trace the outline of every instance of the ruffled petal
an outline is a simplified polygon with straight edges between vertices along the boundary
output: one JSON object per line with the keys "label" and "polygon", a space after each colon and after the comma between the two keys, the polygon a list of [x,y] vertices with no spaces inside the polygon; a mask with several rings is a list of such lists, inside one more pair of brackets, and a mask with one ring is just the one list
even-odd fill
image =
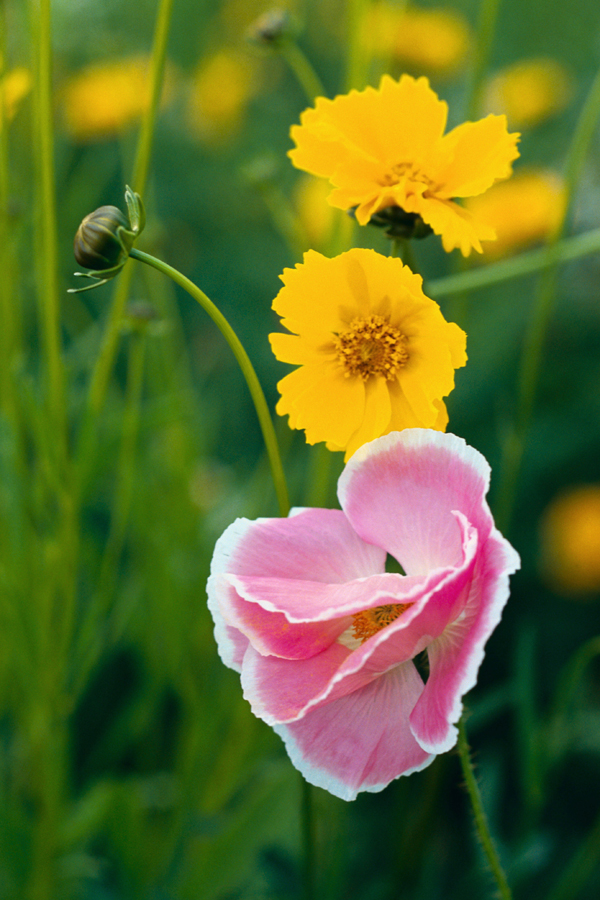
{"label": "ruffled petal", "polygon": [[345,800],[354,800],[359,791],[381,791],[390,781],[426,767],[434,759],[415,742],[408,726],[408,717],[422,690],[423,684],[412,662],[393,669],[361,689],[310,713],[298,722],[275,726],[275,731],[282,737],[291,760],[307,781]]}
{"label": "ruffled petal", "polygon": [[462,710],[462,696],[475,685],[479,667],[483,659],[485,643],[498,623],[509,594],[508,576],[519,568],[520,560],[513,548],[495,529],[480,552],[463,611],[428,648],[430,672],[425,689],[410,718],[411,729],[421,746],[429,752],[440,753],[450,749],[456,742],[457,730],[454,724],[459,720]]}
{"label": "ruffled petal", "polygon": [[211,565],[211,576],[222,574],[297,579],[304,580],[309,572],[312,581],[339,584],[385,571],[386,552],[382,548],[365,542],[354,531],[342,511],[316,508],[302,510],[287,518],[265,518],[252,521],[240,518],[230,525],[217,541]]}
{"label": "ruffled petal", "polygon": [[396,582],[397,590],[390,596],[375,594],[361,600],[356,587],[352,607],[342,604],[343,590],[339,594],[338,609],[365,609],[391,602],[405,603],[409,607],[389,625],[362,643],[341,639],[314,656],[292,660],[274,656],[264,656],[252,646],[253,636],[244,658],[242,676],[244,691],[254,713],[271,725],[303,718],[311,709],[324,705],[361,688],[391,668],[412,658],[443,632],[453,614],[470,576],[477,542],[476,533],[471,530],[465,536],[464,558],[459,568],[438,569],[421,578],[401,578]]}
{"label": "ruffled petal", "polygon": [[366,541],[383,547],[397,559],[409,574],[424,573],[437,567],[459,564],[462,554],[461,531],[453,511],[460,510],[479,533],[481,542],[485,540],[492,527],[492,518],[484,499],[489,483],[489,467],[484,457],[458,437],[427,429],[410,429],[401,433],[394,432],[360,448],[349,461],[338,482],[338,494],[342,508],[358,534]]}

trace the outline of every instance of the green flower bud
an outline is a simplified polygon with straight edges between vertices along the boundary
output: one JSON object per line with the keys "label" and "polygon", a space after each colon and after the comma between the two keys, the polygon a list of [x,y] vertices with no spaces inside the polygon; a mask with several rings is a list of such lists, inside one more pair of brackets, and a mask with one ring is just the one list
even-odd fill
{"label": "green flower bud", "polygon": [[297,23],[285,9],[276,8],[262,14],[249,28],[247,34],[249,40],[257,45],[268,46],[276,48],[286,41],[293,40],[297,35],[299,29]]}
{"label": "green flower bud", "polygon": [[143,229],[145,222],[144,208],[140,197],[127,186],[125,196],[128,212],[128,216],[115,206],[102,206],[85,217],[76,234],[74,242],[74,255],[79,264],[92,270],[87,273],[75,272],[76,276],[90,278],[94,283],[78,289],[70,289],[69,292],[77,292],[99,286],[118,274],[123,267],[131,251],[135,240]]}
{"label": "green flower bud", "polygon": [[133,241],[129,241],[129,247],[125,248],[121,236],[121,232],[129,228],[129,221],[121,210],[113,206],[102,206],[84,218],[76,234],[74,241],[74,253],[76,261],[82,266],[95,270],[103,270],[110,269],[118,265],[128,253]]}

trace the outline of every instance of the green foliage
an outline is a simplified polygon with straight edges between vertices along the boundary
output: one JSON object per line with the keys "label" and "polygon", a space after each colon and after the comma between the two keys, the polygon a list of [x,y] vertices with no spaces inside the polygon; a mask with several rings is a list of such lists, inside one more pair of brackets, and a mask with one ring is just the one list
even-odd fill
{"label": "green foliage", "polygon": [[[215,539],[235,517],[278,514],[254,407],[229,349],[203,311],[159,274],[131,260],[125,264],[130,290],[109,284],[90,294],[72,294],[72,238],[83,216],[103,204],[120,204],[137,157],[139,114],[113,133],[83,137],[67,125],[65,92],[74,74],[89,63],[151,52],[158,0],[123,3],[7,0],[0,8],[0,44],[6,73],[23,66],[32,72],[32,87],[0,127],[0,900],[295,900],[302,896],[300,781],[276,736],[250,713],[236,678],[218,659],[204,592]],[[539,571],[538,522],[549,500],[571,483],[600,481],[600,330],[597,254],[561,266],[544,348],[537,399],[526,437],[511,538],[524,560],[504,620],[489,645],[479,684],[469,696],[469,733],[484,804],[516,897],[592,900],[600,889],[598,784],[600,775],[598,594],[575,600]],[[144,199],[149,220],[137,247],[157,254],[184,272],[213,297],[240,335],[273,407],[281,371],[267,348],[279,273],[311,245],[294,199],[296,176],[286,159],[288,131],[306,104],[302,89],[277,53],[260,55],[243,41],[244,28],[265,8],[259,3],[175,0],[170,15],[166,99],[146,140],[153,154]],[[316,790],[318,898],[429,900],[492,896],[493,883],[481,864],[457,760],[451,754],[425,771],[347,805]],[[453,265],[430,238],[416,248],[419,263],[439,285],[442,310],[468,330],[470,361],[449,401],[451,427],[489,457],[497,476],[501,446],[515,416],[515,375],[539,275],[533,269],[459,295],[441,295]],[[547,9],[533,0],[507,0],[501,7],[489,60],[494,69],[523,56],[555,55],[572,69],[572,105],[522,138],[523,163],[562,166],[598,61],[597,0]],[[332,95],[344,89],[344,72],[361,71],[344,57],[351,42],[343,29],[361,4],[299,1],[291,5],[302,28],[298,39]],[[276,422],[294,504],[332,502],[339,459],[327,462]],[[222,50],[234,54],[251,89],[228,122],[222,116],[232,85],[211,115],[190,103],[198,70]],[[570,234],[598,228],[599,154],[590,151],[575,192]],[[459,111],[467,106],[467,71],[439,83],[440,93]],[[385,236],[364,230],[349,239],[387,251]],[[332,248],[350,233],[351,225],[341,214],[333,226]],[[480,3],[456,2],[474,27]],[[385,63],[374,60],[368,81],[376,82]]]}

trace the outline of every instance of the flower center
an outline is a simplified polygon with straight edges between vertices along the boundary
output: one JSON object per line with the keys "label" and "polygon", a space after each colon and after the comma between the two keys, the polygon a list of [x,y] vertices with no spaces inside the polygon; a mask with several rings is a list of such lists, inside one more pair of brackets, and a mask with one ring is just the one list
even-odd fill
{"label": "flower center", "polygon": [[413,604],[392,604],[384,605],[353,614],[353,634],[356,639],[363,643],[383,628],[390,624]]}
{"label": "flower center", "polygon": [[406,348],[407,338],[396,326],[392,325],[379,315],[372,315],[367,317],[356,317],[351,321],[349,330],[336,336],[334,343],[338,358],[345,370],[345,377],[358,374],[364,382],[372,375],[383,377],[387,380],[394,378],[398,369],[405,365],[410,356]]}
{"label": "flower center", "polygon": [[404,180],[426,184],[429,187],[434,187],[434,183],[419,167],[412,163],[408,162],[401,162],[390,167],[390,168],[378,181],[380,185],[388,187],[396,185]]}

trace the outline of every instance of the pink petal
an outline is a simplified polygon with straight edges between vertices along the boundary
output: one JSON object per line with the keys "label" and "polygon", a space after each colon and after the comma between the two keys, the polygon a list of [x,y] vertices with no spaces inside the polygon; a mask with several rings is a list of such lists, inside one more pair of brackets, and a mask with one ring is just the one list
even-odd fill
{"label": "pink petal", "polygon": [[287,519],[260,519],[253,521],[238,519],[227,528],[216,544],[211,567],[211,574],[223,573],[305,579],[308,573],[311,580],[328,583],[341,583],[384,571],[386,554],[382,548],[365,543],[355,532],[341,510],[306,509]]}
{"label": "pink petal", "polygon": [[394,602],[411,602],[411,606],[393,622],[353,650],[339,643],[333,643],[322,652],[304,659],[284,659],[279,656],[264,656],[256,646],[255,635],[249,634],[251,643],[246,652],[243,663],[242,683],[245,696],[251,704],[253,713],[271,725],[300,719],[311,711],[363,687],[388,670],[412,658],[443,632],[453,614],[457,614],[457,606],[471,577],[477,542],[475,533],[471,532],[466,544],[464,563],[460,569],[436,570],[423,579],[400,578],[399,584],[411,584],[411,590],[383,598],[377,595],[363,598],[357,605],[358,610],[380,605],[383,599]]}
{"label": "pink petal", "polygon": [[425,573],[433,568],[461,564],[461,532],[452,510],[460,510],[478,531],[480,541],[484,542],[493,525],[491,515],[484,499],[489,480],[489,467],[484,457],[458,437],[427,429],[409,429],[402,432],[394,432],[361,447],[349,461],[339,480],[338,494],[342,508],[356,531],[365,541],[383,547],[399,561],[408,574]]}
{"label": "pink petal", "polygon": [[391,780],[426,767],[433,759],[415,741],[408,726],[408,717],[422,690],[422,682],[413,664],[409,662],[391,670],[361,689],[311,712],[302,719],[289,725],[277,725],[275,730],[284,740],[290,759],[306,780],[345,800],[354,799],[359,791],[381,791]]}
{"label": "pink petal", "polygon": [[485,643],[498,622],[509,595],[508,576],[520,567],[519,557],[508,542],[495,529],[480,553],[462,614],[428,647],[430,674],[424,691],[410,718],[412,731],[421,746],[429,752],[440,753],[450,749],[456,742],[457,730],[454,726],[462,712],[462,696],[475,685],[479,667],[483,659]]}

